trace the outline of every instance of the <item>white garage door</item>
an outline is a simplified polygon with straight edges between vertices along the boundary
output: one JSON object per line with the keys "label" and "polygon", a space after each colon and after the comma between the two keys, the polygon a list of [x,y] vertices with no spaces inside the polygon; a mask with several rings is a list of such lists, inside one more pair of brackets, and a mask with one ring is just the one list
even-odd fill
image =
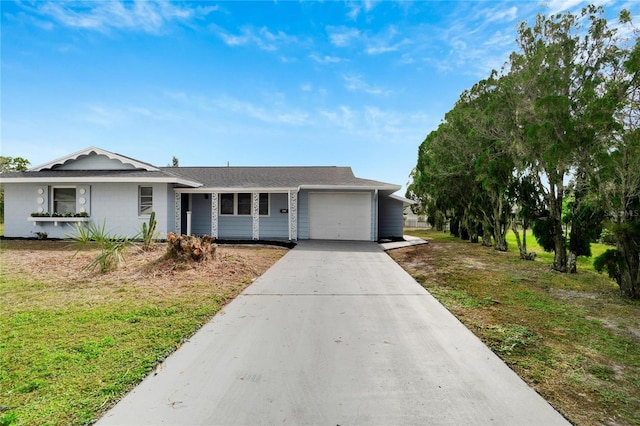
{"label": "white garage door", "polygon": [[371,240],[371,193],[309,193],[309,239],[360,240]]}

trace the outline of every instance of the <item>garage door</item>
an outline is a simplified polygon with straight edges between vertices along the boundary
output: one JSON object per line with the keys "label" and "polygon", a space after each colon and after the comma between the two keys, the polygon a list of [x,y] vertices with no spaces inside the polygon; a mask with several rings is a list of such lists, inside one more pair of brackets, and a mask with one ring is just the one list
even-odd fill
{"label": "garage door", "polygon": [[309,193],[309,239],[360,240],[371,240],[371,193]]}

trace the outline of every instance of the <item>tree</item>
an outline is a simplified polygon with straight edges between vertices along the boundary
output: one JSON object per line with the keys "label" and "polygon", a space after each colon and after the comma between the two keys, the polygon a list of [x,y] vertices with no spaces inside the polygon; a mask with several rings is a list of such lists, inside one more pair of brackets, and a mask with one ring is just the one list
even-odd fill
{"label": "tree", "polygon": [[[0,156],[0,174],[5,173],[17,171],[26,171],[30,162],[22,157],[16,157]],[[4,187],[0,184],[0,223],[4,223]]]}
{"label": "tree", "polygon": [[22,157],[16,157],[0,156],[0,173],[6,173],[16,171],[26,171],[30,162]]}
{"label": "tree", "polygon": [[478,207],[482,215],[486,235],[482,240],[493,238],[496,250],[507,251],[506,234],[509,228],[511,209],[511,200],[508,196],[508,191],[515,177],[514,171],[515,165],[511,151],[513,118],[508,102],[502,78],[498,78],[495,70],[488,79],[481,81],[474,86],[469,93],[468,108],[463,110],[466,114],[467,126],[470,130],[468,137],[468,143],[475,146],[475,151],[470,165],[474,168],[476,180],[481,186],[482,201]]}
{"label": "tree", "polygon": [[[598,271],[608,270],[609,276],[616,280],[623,296],[640,299],[640,38],[635,40],[635,46],[624,53],[617,70],[617,86],[622,99],[616,117],[622,128],[610,139],[611,144],[603,159],[598,181],[598,190],[604,208],[608,215],[607,227],[613,234],[616,245],[615,250],[609,250],[595,260],[594,265]],[[621,12],[622,22],[629,22],[628,12]]]}
{"label": "tree", "polygon": [[[535,180],[531,176],[520,173],[519,172],[508,191],[509,196],[513,201],[515,207],[511,222],[511,228],[515,236],[521,260],[535,260],[535,253],[529,253],[527,250],[527,231],[540,215],[543,208],[543,201],[540,197],[540,192],[535,186]],[[522,230],[522,238],[519,237]]]}
{"label": "tree", "polygon": [[607,85],[607,73],[615,59],[615,31],[609,29],[601,7],[588,6],[577,16],[570,13],[554,15],[548,18],[540,14],[531,28],[525,22],[520,25],[517,42],[521,52],[511,54],[512,95],[515,101],[517,126],[524,142],[518,146],[518,156],[524,160],[529,175],[536,179],[536,187],[541,189],[548,209],[547,229],[552,237],[554,254],[553,269],[563,272],[568,272],[567,245],[561,219],[563,200],[569,189],[566,182],[575,171],[589,175],[593,173],[596,166],[593,161],[605,148],[601,142],[604,134],[611,132],[615,122],[613,115],[616,104]]}
{"label": "tree", "polygon": [[179,159],[175,156],[173,156],[172,159],[171,166],[174,167],[178,167],[179,165]]}

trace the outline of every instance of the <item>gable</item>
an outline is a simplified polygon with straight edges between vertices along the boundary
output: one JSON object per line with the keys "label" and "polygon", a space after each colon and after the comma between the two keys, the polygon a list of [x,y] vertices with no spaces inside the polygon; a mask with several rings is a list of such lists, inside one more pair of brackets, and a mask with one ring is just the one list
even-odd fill
{"label": "gable", "polygon": [[100,148],[91,147],[86,149],[31,169],[29,171],[58,170],[132,170],[159,171],[159,169],[149,164],[124,156],[100,149]]}
{"label": "gable", "polygon": [[51,167],[51,170],[135,170],[136,168],[133,164],[125,163],[119,160],[106,157],[108,156],[92,153],[75,159],[68,160],[61,164],[57,164]]}

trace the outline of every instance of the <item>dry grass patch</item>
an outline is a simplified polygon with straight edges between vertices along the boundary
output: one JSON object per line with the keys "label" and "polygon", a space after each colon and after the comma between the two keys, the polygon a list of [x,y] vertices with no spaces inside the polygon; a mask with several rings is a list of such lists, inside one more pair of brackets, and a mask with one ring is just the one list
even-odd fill
{"label": "dry grass patch", "polygon": [[429,238],[430,244],[391,251],[391,256],[399,263],[524,379],[572,422],[579,425],[640,425],[640,303],[619,298],[617,285],[606,277],[583,268],[578,274],[570,275],[553,272],[544,256],[532,262],[520,261],[516,252],[502,253],[480,245],[461,241],[440,233],[422,231],[413,235]]}
{"label": "dry grass patch", "polygon": [[221,308],[286,253],[285,249],[266,247],[218,246],[216,259],[199,263],[177,263],[164,257],[165,245],[158,245],[146,252],[131,246],[127,251],[125,265],[109,273],[92,272],[82,268],[99,254],[99,248],[86,248],[77,253],[73,244],[58,241],[6,240],[0,244],[0,336],[0,425],[50,424],[54,425],[87,424],[94,420],[217,312]]}

